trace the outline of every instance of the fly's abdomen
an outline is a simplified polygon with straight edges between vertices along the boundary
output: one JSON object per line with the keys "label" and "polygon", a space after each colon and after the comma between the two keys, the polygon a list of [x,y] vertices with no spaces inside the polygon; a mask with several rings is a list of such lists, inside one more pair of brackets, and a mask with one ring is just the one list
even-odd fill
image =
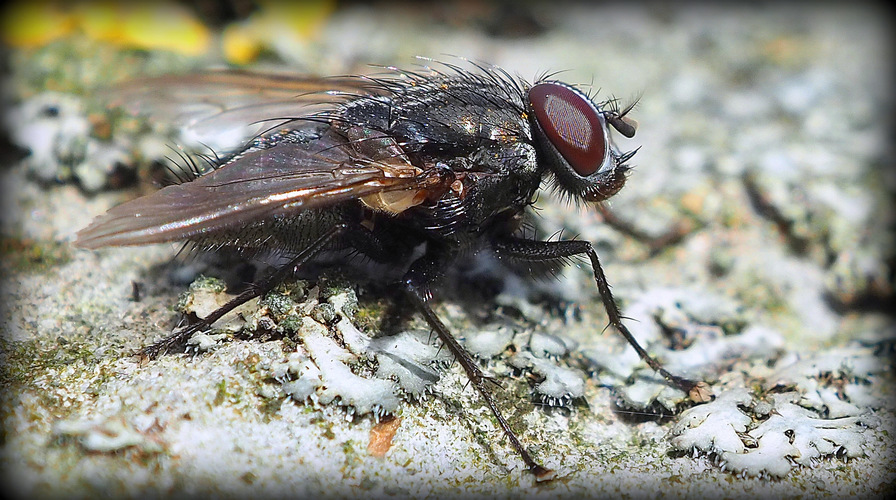
{"label": "fly's abdomen", "polygon": [[[232,248],[245,255],[249,256],[261,253],[273,253],[296,254],[318,239],[335,225],[349,222],[348,207],[334,207],[326,209],[311,209],[285,216],[272,217],[244,225],[232,227],[191,237],[189,241],[201,248],[215,249],[220,248]],[[340,241],[336,241],[334,246],[339,246]]]}

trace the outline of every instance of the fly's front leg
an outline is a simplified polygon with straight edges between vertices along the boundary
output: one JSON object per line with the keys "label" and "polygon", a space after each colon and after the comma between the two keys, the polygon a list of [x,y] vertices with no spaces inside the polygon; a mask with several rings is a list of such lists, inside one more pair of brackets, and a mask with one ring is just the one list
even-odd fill
{"label": "fly's front leg", "polygon": [[288,264],[281,267],[269,276],[254,284],[219,308],[197,322],[173,333],[164,339],[151,345],[139,351],[139,355],[152,359],[186,339],[195,333],[208,329],[217,321],[234,309],[254,298],[269,292],[278,284],[293,274],[297,268],[311,260],[330,244],[335,238],[344,233],[347,228],[347,224],[336,224],[291,260]]}
{"label": "fly's front leg", "polygon": [[686,392],[693,402],[707,402],[713,397],[709,386],[704,382],[696,382],[670,373],[654,358],[647,353],[622,322],[622,316],[612,294],[596,252],[590,242],[577,240],[567,241],[537,241],[514,238],[493,241],[494,248],[499,255],[508,257],[516,260],[537,262],[554,261],[578,255],[587,255],[591,262],[595,279],[600,296],[612,326],[617,329],[645,362],[674,386]]}
{"label": "fly's front leg", "polygon": [[618,231],[643,243],[648,247],[651,255],[655,255],[665,248],[678,243],[684,239],[684,237],[693,232],[695,228],[693,223],[684,219],[675,222],[673,226],[664,233],[659,235],[651,235],[637,227],[629,221],[621,218],[606,206],[602,204],[598,204],[598,209],[601,213],[606,223]]}
{"label": "fly's front leg", "polygon": [[431,297],[428,284],[441,275],[444,260],[428,253],[415,262],[404,277],[403,283],[409,295],[430,326],[461,365],[473,386],[479,393],[495,417],[514,448],[521,457],[527,468],[539,482],[553,479],[555,472],[536,463],[522,445],[514,432],[498,408],[487,382],[495,382],[483,373],[468,351],[461,345],[435,313],[428,303]]}

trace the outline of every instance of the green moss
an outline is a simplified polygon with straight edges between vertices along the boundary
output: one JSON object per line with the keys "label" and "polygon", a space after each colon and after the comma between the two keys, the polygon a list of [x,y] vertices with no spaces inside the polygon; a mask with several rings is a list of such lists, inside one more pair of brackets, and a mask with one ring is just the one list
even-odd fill
{"label": "green moss", "polygon": [[49,346],[33,341],[11,342],[0,337],[0,350],[3,354],[3,361],[2,380],[4,384],[11,383],[28,383],[34,381],[36,376],[52,369],[63,368],[74,363],[95,364],[96,359],[93,351],[90,347],[80,343],[68,342],[60,338],[54,346]]}
{"label": "green moss", "polygon": [[374,488],[378,485],[378,482],[365,474],[362,478],[358,487],[363,490],[370,490]]}
{"label": "green moss", "polygon": [[[281,347],[284,352],[288,353],[296,351],[298,344],[295,339],[290,336],[285,335],[280,339],[281,343]],[[294,335],[297,330],[299,326],[298,322],[290,323],[290,328],[295,328],[297,329],[288,331],[288,335]]]}
{"label": "green moss", "polygon": [[225,379],[221,379],[217,384],[216,393],[213,402],[213,406],[219,406],[225,401],[228,396],[227,388],[227,384]]}
{"label": "green moss", "polygon": [[37,343],[33,341],[15,342],[10,342],[4,338],[0,337],[0,353],[2,353],[2,363],[0,363],[0,381],[5,388],[26,384],[33,379],[33,371],[36,367],[33,368],[34,361],[37,359],[36,352]]}
{"label": "green moss", "polygon": [[306,297],[308,293],[309,283],[304,280],[285,280],[277,285],[273,290],[272,293],[276,293],[289,296],[295,301],[299,301]]}
{"label": "green moss", "polygon": [[8,237],[4,236],[0,240],[0,257],[5,261],[5,265],[15,272],[36,273],[41,273],[67,263],[71,260],[71,249],[67,243],[55,241],[37,241],[25,238]]}
{"label": "green moss", "polygon": [[183,292],[180,296],[175,310],[183,312],[187,310],[193,301],[193,294],[199,291],[207,291],[216,294],[220,294],[226,292],[226,283],[222,280],[217,278],[200,275],[189,286],[188,290]]}
{"label": "green moss", "polygon": [[351,318],[356,327],[364,331],[371,331],[379,329],[388,310],[389,305],[385,299],[380,299],[376,301],[369,301],[359,302],[356,310]]}
{"label": "green moss", "polygon": [[190,284],[189,289],[191,291],[197,291],[201,290],[206,291],[210,291],[214,293],[223,293],[226,289],[226,283],[222,280],[218,278],[201,275]]}
{"label": "green moss", "polygon": [[265,398],[258,407],[259,412],[261,413],[263,422],[270,422],[279,412],[283,402],[282,398],[276,397],[278,398]]}
{"label": "green moss", "polygon": [[[48,411],[54,419],[66,419],[81,412],[85,399],[77,396],[81,394],[95,394],[97,387],[102,385],[109,377],[109,372],[100,369],[100,376],[96,377],[96,358],[92,349],[82,343],[68,342],[63,339],[42,343],[34,340],[13,342],[0,337],[0,382],[7,396],[0,405],[4,420],[13,410],[13,406],[23,404],[19,396],[29,393],[35,399],[25,398],[26,410],[19,408],[14,411],[25,411],[31,413],[33,419],[44,420]],[[86,389],[72,391],[72,387],[86,387]],[[69,370],[70,365],[77,365],[78,370]]]}
{"label": "green moss", "polygon": [[313,308],[310,315],[317,322],[324,324],[330,324],[336,317],[337,313],[333,305],[328,303],[320,303]]}
{"label": "green moss", "polygon": [[347,292],[353,293],[353,289],[354,283],[351,278],[334,272],[334,273],[322,276],[320,278],[318,282],[320,289],[321,298],[326,299],[334,295]]}
{"label": "green moss", "polygon": [[[291,315],[282,319],[277,325],[287,334],[294,334],[300,330],[302,326],[302,318],[297,315]],[[296,346],[295,342],[287,337],[283,339],[284,341],[284,350],[294,350]]]}
{"label": "green moss", "polygon": [[361,463],[361,459],[358,453],[355,448],[354,442],[352,440],[348,440],[342,444],[342,450],[345,455],[344,462],[344,468],[350,468],[356,466]]}
{"label": "green moss", "polygon": [[279,322],[292,316],[295,311],[296,303],[289,295],[280,293],[277,291],[272,291],[259,300],[259,304],[260,308],[266,308],[275,321]]}
{"label": "green moss", "polygon": [[323,435],[326,439],[331,440],[335,439],[335,434],[332,429],[332,423],[322,421],[322,425],[320,425],[324,428]]}
{"label": "green moss", "polygon": [[164,51],[147,51],[123,48],[82,36],[75,35],[61,38],[31,50],[20,50],[13,53],[11,64],[15,77],[12,90],[25,98],[35,92],[47,90],[83,95],[111,83],[134,77],[182,71],[202,66],[202,60]]}

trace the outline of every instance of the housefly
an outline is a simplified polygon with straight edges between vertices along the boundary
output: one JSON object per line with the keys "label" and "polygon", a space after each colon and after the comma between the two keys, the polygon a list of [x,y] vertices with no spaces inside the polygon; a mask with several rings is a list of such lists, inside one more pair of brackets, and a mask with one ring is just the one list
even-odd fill
{"label": "housefly", "polygon": [[709,398],[708,386],[669,373],[639,345],[624,324],[593,245],[581,240],[539,241],[525,235],[522,224],[544,178],[573,200],[598,203],[612,196],[624,186],[632,152],[620,152],[612,141],[611,130],[631,138],[636,124],[612,100],[599,103],[574,86],[546,77],[531,84],[497,67],[471,62],[469,69],[444,62],[442,68],[407,72],[390,66],[384,76],[321,78],[270,76],[225,71],[150,80],[119,92],[131,104],[143,98],[176,109],[184,103],[164,97],[171,88],[196,100],[204,87],[208,103],[229,95],[235,104],[223,105],[199,121],[204,124],[266,122],[277,116],[276,124],[255,135],[241,151],[216,161],[208,172],[196,170],[189,179],[111,209],[77,234],[76,246],[87,248],[183,241],[205,249],[231,248],[250,258],[264,252],[285,256],[284,265],[208,316],[142,351],[151,358],[209,326],[235,307],[267,292],[297,269],[334,250],[350,251],[399,270],[400,284],[433,331],[456,358],[526,466],[538,480],[548,480],[555,474],[532,459],[494,402],[491,381],[430,307],[431,287],[457,259],[482,251],[492,252],[500,260],[532,268],[559,264],[574,256],[587,256],[609,320],[650,367],[697,402]]}

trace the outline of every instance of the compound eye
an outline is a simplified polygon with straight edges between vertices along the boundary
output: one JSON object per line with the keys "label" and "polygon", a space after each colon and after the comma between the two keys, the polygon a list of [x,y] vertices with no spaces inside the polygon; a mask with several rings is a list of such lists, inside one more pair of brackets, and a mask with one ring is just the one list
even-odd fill
{"label": "compound eye", "polygon": [[558,83],[545,82],[535,85],[529,91],[528,95],[536,120],[551,143],[579,176],[589,176],[598,170],[604,162],[607,152],[607,146],[604,128],[597,108],[586,96],[571,88]]}

